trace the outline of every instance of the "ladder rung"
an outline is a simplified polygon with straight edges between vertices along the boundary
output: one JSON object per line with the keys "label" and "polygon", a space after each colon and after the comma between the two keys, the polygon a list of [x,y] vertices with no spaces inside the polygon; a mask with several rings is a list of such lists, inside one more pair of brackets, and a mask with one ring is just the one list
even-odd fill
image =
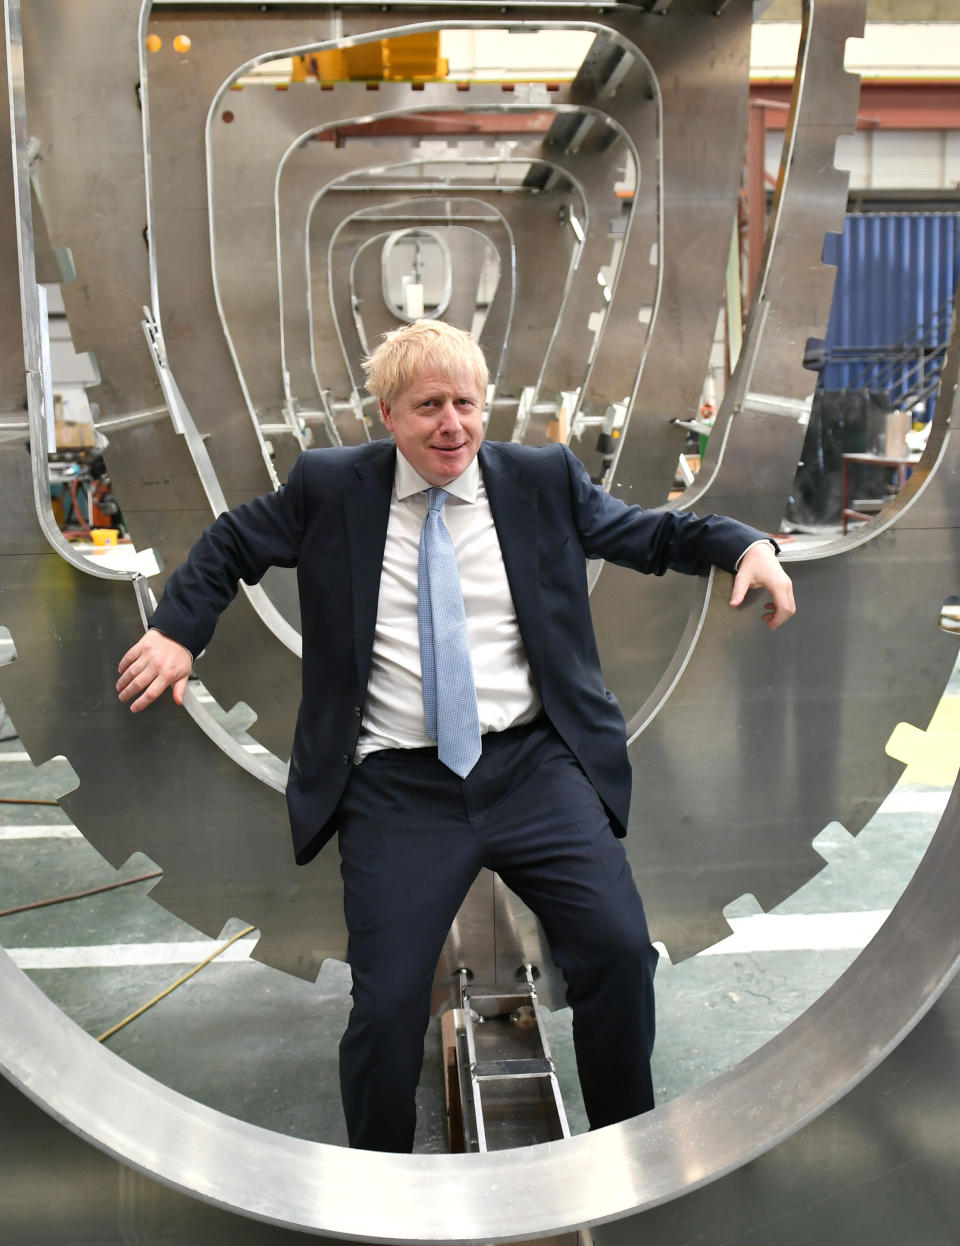
{"label": "ladder rung", "polygon": [[514,1059],[479,1061],[474,1066],[473,1075],[479,1079],[542,1076],[549,1076],[554,1072],[550,1061],[540,1058]]}

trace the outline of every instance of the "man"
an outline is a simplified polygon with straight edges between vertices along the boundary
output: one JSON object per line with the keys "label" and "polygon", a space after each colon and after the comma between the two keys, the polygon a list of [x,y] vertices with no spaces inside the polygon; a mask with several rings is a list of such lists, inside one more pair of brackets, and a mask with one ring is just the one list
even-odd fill
{"label": "man", "polygon": [[412,1149],[417,1088],[434,969],[450,923],[481,866],[493,868],[538,915],[566,982],[584,1102],[593,1129],[653,1107],[650,1059],[654,1036],[653,979],[656,957],[622,846],[631,789],[623,717],[602,679],[589,612],[585,559],[600,557],[646,572],[700,572],[712,563],[736,573],[731,605],[739,605],[751,587],[768,588],[765,623],[776,628],[794,612],[792,589],[769,538],[732,520],[629,508],[594,486],[567,448],[481,444],[487,365],[470,335],[439,322],[418,321],[388,335],[364,366],[393,442],[307,452],[296,462],[284,489],[229,512],[209,527],[169,583],[148,632],[120,662],[119,697],[141,711],[169,687],[180,702],[194,655],[203,649],[240,579],[255,583],[270,565],[298,566],[303,638],[303,696],[293,745],[287,795],[297,861],[305,863],[339,831],[354,1004],[340,1051],[343,1101],[351,1146],[394,1151]]}

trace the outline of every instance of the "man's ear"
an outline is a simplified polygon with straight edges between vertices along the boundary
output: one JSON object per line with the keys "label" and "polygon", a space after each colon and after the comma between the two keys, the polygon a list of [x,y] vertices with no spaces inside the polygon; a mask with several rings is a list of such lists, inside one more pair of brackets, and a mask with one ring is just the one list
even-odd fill
{"label": "man's ear", "polygon": [[379,404],[382,420],[388,431],[393,432],[392,419],[389,406],[380,398]]}

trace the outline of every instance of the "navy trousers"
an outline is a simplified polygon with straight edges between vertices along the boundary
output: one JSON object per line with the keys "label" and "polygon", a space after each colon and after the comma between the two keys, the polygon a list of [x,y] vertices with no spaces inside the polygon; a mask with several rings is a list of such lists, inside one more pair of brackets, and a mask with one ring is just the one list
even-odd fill
{"label": "navy trousers", "polygon": [[435,750],[386,750],[371,755],[353,771],[340,807],[340,843],[354,1003],[340,1049],[341,1091],[351,1147],[400,1152],[412,1150],[416,1121],[415,1100],[430,1009],[431,986],[442,945],[463,899],[482,866],[492,869],[537,914],[567,985],[579,1075],[590,1126],[595,1129],[653,1108],[650,1060],[654,1037],[653,977],[658,955],[650,943],[643,908],[620,842],[612,834],[603,806],[570,751],[543,718],[531,726],[483,736],[483,756],[464,781],[438,761]]}

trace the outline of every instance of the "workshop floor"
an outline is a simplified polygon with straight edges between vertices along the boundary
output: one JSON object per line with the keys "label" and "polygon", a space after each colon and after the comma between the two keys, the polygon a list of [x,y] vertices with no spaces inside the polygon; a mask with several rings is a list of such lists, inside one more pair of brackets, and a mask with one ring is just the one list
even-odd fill
{"label": "workshop floor", "polygon": [[[927,733],[912,733],[919,750],[881,809],[855,839],[836,823],[823,828],[814,842],[825,863],[820,873],[768,915],[747,895],[727,909],[732,935],[689,961],[673,966],[664,955],[658,973],[658,1047],[653,1069],[660,1102],[701,1083],[752,1052],[806,1008],[849,964],[875,931],[913,873],[935,829],[960,762],[960,674],[955,672]],[[349,973],[344,965],[327,961],[316,984],[303,983],[249,959],[253,936],[247,936],[107,1041],[113,1050],[144,1071],[201,1102],[274,1130],[335,1143],[345,1142],[336,1076],[337,1043],[349,1009]],[[242,927],[228,922],[219,940],[209,940],[149,899],[150,881],[0,917],[0,942],[24,971],[81,1027],[97,1037],[196,965]],[[85,841],[58,806],[2,803],[0,807],[0,910],[116,882],[119,874]],[[0,726],[0,797],[49,801],[61,790],[65,762],[53,760],[35,769],[8,720]],[[421,1088],[418,1150],[445,1150],[438,1025],[431,1027]],[[550,1017],[551,1039],[573,1132],[586,1128],[576,1078],[567,1011]],[[142,855],[126,862],[118,877],[133,877],[156,867]],[[0,664],[11,655],[0,643]],[[304,1070],[310,1070],[310,1088],[305,1091]]]}

